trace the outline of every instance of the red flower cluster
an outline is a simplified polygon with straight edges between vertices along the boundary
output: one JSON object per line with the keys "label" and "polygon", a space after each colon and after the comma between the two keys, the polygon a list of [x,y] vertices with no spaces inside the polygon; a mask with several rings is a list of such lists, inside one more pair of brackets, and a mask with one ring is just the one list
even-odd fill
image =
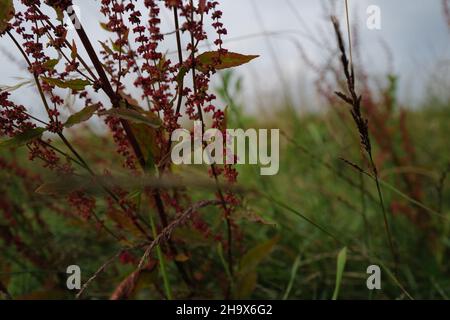
{"label": "red flower cluster", "polygon": [[[0,92],[0,135],[12,137],[31,129],[37,124],[53,134],[62,142],[58,146],[51,140],[38,137],[26,142],[30,159],[42,159],[45,168],[69,175],[83,171],[95,177],[94,181],[105,191],[106,215],[119,212],[122,216],[117,221],[113,231],[107,230],[109,234],[115,236],[116,230],[121,236],[127,229],[123,224],[130,223],[143,238],[151,238],[148,221],[138,211],[138,206],[128,198],[131,191],[103,183],[96,172],[97,168],[89,164],[65,136],[66,126],[63,121],[65,100],[59,95],[62,89],[71,89],[70,94],[87,107],[99,104],[98,108],[89,114],[81,112],[74,118],[81,119],[90,118],[97,110],[100,117],[105,109],[99,91],[106,93],[111,107],[131,110],[161,123],[159,128],[144,125],[144,129],[130,119],[109,114],[104,120],[110,130],[119,154],[124,160],[124,167],[132,171],[134,176],[138,174],[138,165],[145,171],[163,177],[171,170],[167,160],[171,145],[171,133],[180,127],[182,115],[186,115],[191,120],[201,120],[206,127],[206,119],[213,119],[212,127],[226,130],[226,115],[216,103],[216,96],[210,93],[210,80],[226,51],[223,47],[223,36],[228,34],[221,21],[222,13],[218,8],[218,1],[206,0],[146,0],[141,3],[137,0],[100,0],[100,11],[104,17],[103,28],[110,33],[110,40],[102,43],[101,57],[98,57],[83,30],[75,30],[91,61],[87,62],[80,56],[74,40],[68,40],[68,29],[60,15],[72,5],[72,0],[22,0],[23,10],[16,13],[8,35],[24,57],[39,93],[46,119],[42,120],[28,114],[26,107],[12,103],[7,92]],[[157,210],[162,224],[159,229],[164,228],[193,204],[185,190],[161,190],[148,187],[143,194]],[[76,210],[76,214],[89,221],[94,217],[100,228],[108,228],[111,223],[103,222],[95,213],[98,204],[95,197],[80,189],[70,193],[67,198],[70,206]],[[209,38],[206,29],[208,22],[216,32],[217,56],[207,65],[199,59],[199,48]],[[191,225],[206,237],[223,238],[220,234],[214,234],[209,225],[199,214],[194,212]],[[231,183],[236,182],[237,172],[231,165],[212,167],[211,174],[215,180],[222,176]],[[223,203],[224,216],[229,220],[233,207],[239,203],[232,193],[217,191],[217,197],[228,204]],[[163,33],[161,19],[163,10],[173,14],[175,24],[172,32]],[[133,83],[145,105],[132,98],[127,91],[126,83]],[[123,252],[120,258],[123,263],[135,263],[135,259],[128,253]],[[58,19],[51,19],[44,3],[55,9]],[[176,256],[176,251],[171,243],[169,256]],[[176,53],[173,57],[170,53],[170,48]],[[144,6],[147,14],[141,13]]]}

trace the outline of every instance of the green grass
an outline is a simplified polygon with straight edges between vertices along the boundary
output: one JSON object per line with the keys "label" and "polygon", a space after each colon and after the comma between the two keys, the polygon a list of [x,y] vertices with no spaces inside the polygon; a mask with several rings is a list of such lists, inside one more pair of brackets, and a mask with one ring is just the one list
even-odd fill
{"label": "green grass", "polygon": [[[356,136],[336,113],[314,114],[293,117],[290,112],[280,112],[267,124],[255,118],[247,118],[244,124],[250,126],[283,128],[280,156],[280,172],[276,176],[260,177],[258,168],[250,166],[239,166],[239,184],[249,189],[257,189],[258,193],[242,193],[243,206],[233,215],[242,239],[234,249],[235,267],[232,281],[225,260],[225,252],[218,254],[216,242],[204,239],[188,226],[174,233],[175,239],[183,239],[189,247],[189,259],[186,263],[202,287],[193,297],[206,298],[222,298],[227,283],[232,283],[232,292],[236,297],[259,299],[332,299],[334,291],[338,299],[444,299],[450,296],[450,271],[447,262],[450,250],[448,202],[450,191],[446,185],[442,192],[443,206],[439,209],[437,189],[439,178],[447,165],[450,153],[447,140],[450,133],[446,119],[450,116],[450,108],[425,108],[407,113],[407,126],[411,133],[417,156],[410,170],[420,173],[418,177],[424,195],[420,204],[431,217],[426,227],[421,227],[394,208],[396,203],[416,211],[421,208],[406,195],[408,189],[399,178],[400,172],[388,160],[380,165],[380,175],[383,181],[382,190],[386,202],[399,262],[397,267],[392,260],[384,229],[374,181],[356,171],[339,158],[358,163],[361,158]],[[51,263],[44,271],[32,265],[10,246],[0,246],[2,253],[0,279],[7,284],[12,295],[18,297],[74,297],[61,287],[65,265],[76,263],[82,267],[84,281],[120,248],[105,235],[98,233],[95,229],[71,220],[67,220],[44,206],[38,208],[51,230],[52,236],[44,239],[42,244],[29,244],[47,248]],[[133,266],[116,263],[95,280],[88,292],[88,297],[107,298],[122,280],[134,270]],[[23,185],[6,172],[1,172],[2,178],[8,183],[7,194],[23,206],[30,223],[34,224],[31,205],[36,198],[25,193]],[[144,277],[132,298],[145,299],[162,298],[163,284],[160,277]],[[168,260],[165,267],[164,284],[170,283],[174,298],[186,296],[188,291],[179,278],[173,262]],[[382,267],[382,291],[369,291],[366,287],[366,269],[371,263]],[[214,233],[223,232],[222,213],[216,208],[207,208],[200,211]],[[188,191],[194,199],[211,198],[211,193],[190,187]],[[336,267],[339,251],[347,246],[345,269]],[[362,198],[360,186],[362,177],[366,194]],[[392,128],[398,128],[398,118],[393,117]],[[249,267],[249,254],[256,263]],[[64,199],[53,199],[56,204],[64,203]],[[278,242],[268,245],[268,240],[276,238]],[[34,269],[35,273],[21,272]],[[143,252],[135,251],[137,258]],[[100,143],[93,139],[92,146]],[[375,156],[379,151],[375,145]]]}

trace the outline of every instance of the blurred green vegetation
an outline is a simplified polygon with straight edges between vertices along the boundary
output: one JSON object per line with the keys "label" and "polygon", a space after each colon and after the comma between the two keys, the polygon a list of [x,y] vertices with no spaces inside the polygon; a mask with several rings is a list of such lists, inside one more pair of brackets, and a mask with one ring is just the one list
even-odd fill
{"label": "blurred green vegetation", "polygon": [[[233,250],[235,268],[233,277],[226,266],[224,249],[211,238],[206,238],[189,225],[176,230],[173,239],[187,249],[187,257],[179,257],[196,280],[196,289],[192,294],[182,282],[172,261],[168,260],[169,279],[175,297],[218,299],[224,297],[230,277],[232,277],[232,296],[236,298],[275,299],[331,299],[335,289],[337,256],[344,247],[348,248],[345,268],[338,294],[338,299],[447,299],[450,295],[450,272],[448,261],[450,252],[449,189],[446,177],[450,162],[450,151],[448,147],[450,108],[448,104],[439,105],[433,101],[416,110],[405,110],[402,117],[399,110],[394,110],[389,119],[390,136],[395,148],[405,139],[401,127],[410,133],[410,145],[414,147],[414,156],[406,167],[397,167],[376,143],[375,154],[382,181],[382,190],[399,259],[396,265],[389,250],[374,181],[351,166],[344,159],[366,169],[359,147],[357,134],[346,108],[339,110],[331,108],[326,112],[297,115],[289,108],[280,108],[268,118],[262,119],[247,114],[239,101],[242,83],[230,73],[223,73],[223,86],[216,91],[227,106],[228,125],[232,128],[281,128],[280,170],[277,176],[261,177],[256,166],[238,166],[238,183],[248,191],[239,193],[243,205],[233,214],[235,243]],[[120,250],[121,245],[90,223],[77,219],[63,198],[42,196],[33,192],[41,183],[37,180],[19,178],[9,170],[0,170],[0,196],[16,206],[10,211],[21,228],[9,235],[5,215],[0,217],[0,279],[13,297],[39,299],[74,298],[74,293],[65,289],[65,268],[72,263],[81,266],[83,283],[106,261]],[[121,282],[136,269],[136,264],[120,263],[118,258],[98,276],[86,292],[85,298],[99,299],[108,298]],[[141,276],[130,299],[159,299],[164,297],[162,280],[156,269]],[[224,223],[219,209],[209,207],[199,210],[213,234],[224,233]],[[373,264],[382,266],[382,289],[371,291],[366,288],[367,267]],[[26,162],[25,149],[0,156],[38,173],[38,162]],[[215,198],[212,192],[186,185],[187,194],[198,200]],[[95,150],[115,147],[98,137],[91,137],[82,148]],[[420,193],[420,201],[415,199],[405,181],[414,181]],[[102,167],[120,163],[120,159],[102,159]],[[104,219],[104,203],[98,200],[97,215]],[[141,248],[129,252],[138,260],[144,253]],[[24,245],[14,244],[19,236]],[[404,180],[406,174],[413,180]]]}

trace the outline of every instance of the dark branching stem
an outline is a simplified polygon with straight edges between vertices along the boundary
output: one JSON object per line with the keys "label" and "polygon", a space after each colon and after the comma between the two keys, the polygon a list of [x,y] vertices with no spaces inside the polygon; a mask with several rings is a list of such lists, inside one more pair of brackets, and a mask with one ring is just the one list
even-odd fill
{"label": "dark branching stem", "polygon": [[336,35],[339,48],[341,55],[341,61],[347,83],[347,88],[349,95],[341,92],[336,92],[337,96],[340,98],[351,107],[351,114],[359,133],[361,143],[367,155],[374,177],[381,208],[383,215],[384,225],[386,232],[390,249],[396,265],[398,265],[398,255],[395,249],[385,206],[379,180],[379,175],[377,167],[374,161],[371,142],[369,133],[368,120],[362,115],[361,106],[362,97],[356,93],[355,84],[355,78],[353,65],[348,59],[343,38],[340,28],[339,22],[336,17],[332,17],[332,21]]}
{"label": "dark branching stem", "polygon": [[[96,81],[98,80],[96,76],[91,70],[88,64],[83,60],[81,56],[80,56],[77,52],[76,57],[80,62],[92,78]],[[56,27],[53,25],[49,19],[48,19],[45,21],[52,30],[56,31]],[[72,45],[70,43],[66,38],[64,41],[64,43],[69,49],[69,50],[73,51]],[[34,9],[41,15],[44,15],[40,9],[37,5],[34,5]]]}
{"label": "dark branching stem", "polygon": [[[178,11],[176,6],[174,6],[174,17],[176,32],[176,40],[177,44],[178,58],[180,67],[180,71],[183,66],[183,51],[181,41],[181,35],[179,25]],[[183,76],[181,80],[180,78],[180,82],[178,85],[178,97],[176,109],[176,113],[177,115],[180,113],[182,104],[183,92],[184,82],[184,78]]]}
{"label": "dark branching stem", "polygon": [[[97,177],[95,173],[67,139],[62,132],[56,133],[71,152],[75,156],[76,160],[71,157],[65,157],[72,160],[86,170],[95,178]],[[41,99],[48,114],[50,109],[42,87],[40,83],[38,75],[35,73],[33,73],[34,80],[36,84]],[[8,30],[7,33],[16,46],[19,50],[26,61],[29,67],[31,68],[31,62],[26,54],[20,45],[12,34]],[[127,214],[128,210],[121,202],[119,198],[110,190],[105,186],[103,184],[99,183],[106,193],[112,197],[120,206]],[[139,223],[132,218],[133,222],[136,226],[148,239],[152,239],[146,232]],[[121,240],[121,238],[116,235],[103,224],[104,229],[116,239]],[[44,145],[48,146],[56,151],[61,154],[65,155],[66,154],[55,147],[47,143],[43,142]],[[96,216],[95,218],[99,220]]]}
{"label": "dark branching stem", "polygon": [[7,289],[5,285],[0,281],[0,293],[4,295],[7,301],[8,300],[13,300],[12,296],[10,294]]}

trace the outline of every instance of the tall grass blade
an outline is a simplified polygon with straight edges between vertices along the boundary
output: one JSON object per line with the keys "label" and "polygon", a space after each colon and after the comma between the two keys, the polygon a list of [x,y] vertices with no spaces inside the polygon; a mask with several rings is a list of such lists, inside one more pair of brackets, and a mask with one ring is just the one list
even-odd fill
{"label": "tall grass blade", "polygon": [[347,259],[347,247],[344,247],[339,253],[338,255],[337,262],[336,283],[335,288],[333,295],[332,300],[337,300],[339,293],[345,267]]}

